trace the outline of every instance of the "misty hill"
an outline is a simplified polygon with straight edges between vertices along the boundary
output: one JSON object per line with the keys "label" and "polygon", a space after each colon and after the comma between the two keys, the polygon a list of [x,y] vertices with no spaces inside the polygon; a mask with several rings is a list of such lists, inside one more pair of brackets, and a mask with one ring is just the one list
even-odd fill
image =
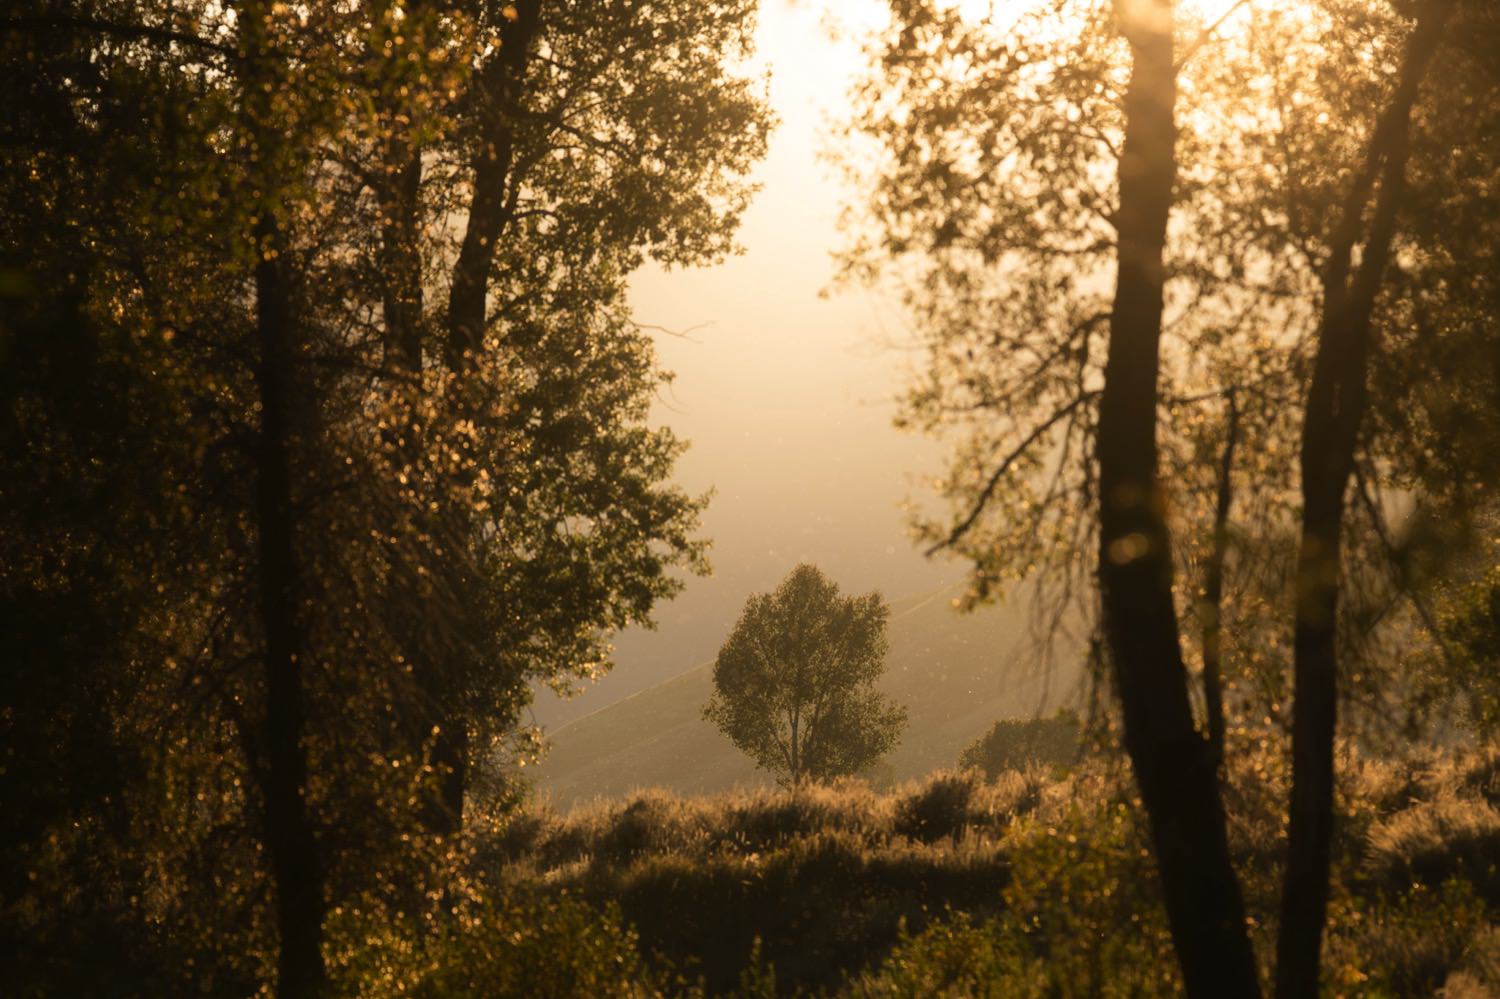
{"label": "misty hill", "polygon": [[[1055,658],[1057,669],[1049,676],[1037,667],[1029,625],[1029,601],[1018,598],[1003,606],[963,615],[951,608],[958,587],[946,588],[892,604],[887,670],[879,686],[909,709],[909,725],[896,749],[876,768],[875,778],[901,781],[954,765],[961,750],[1001,718],[1025,717],[1050,710],[1071,696],[1082,673],[1069,646],[1060,641]],[[549,735],[550,750],[535,777],[539,791],[561,809],[597,797],[618,797],[642,787],[663,787],[682,794],[702,794],[770,783],[741,752],[700,715],[712,689],[711,664],[705,664],[563,726]]]}

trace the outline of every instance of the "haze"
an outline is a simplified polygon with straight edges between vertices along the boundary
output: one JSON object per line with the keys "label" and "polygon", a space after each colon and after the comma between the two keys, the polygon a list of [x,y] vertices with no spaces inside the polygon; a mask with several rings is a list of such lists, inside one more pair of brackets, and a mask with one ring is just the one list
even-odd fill
{"label": "haze", "polygon": [[712,577],[688,579],[684,593],[658,609],[658,630],[633,629],[619,636],[613,672],[566,702],[545,689],[538,691],[534,720],[550,729],[710,660],[750,594],[771,589],[797,562],[815,562],[847,591],[877,590],[894,599],[927,591],[963,577],[958,563],[924,558],[908,536],[902,503],[922,501],[921,475],[937,471],[940,444],[893,428],[894,398],[905,383],[913,335],[894,308],[876,292],[856,290],[823,297],[834,273],[830,255],[840,239],[835,220],[845,193],[819,154],[859,64],[858,47],[847,29],[867,26],[879,11],[874,5],[842,5],[836,24],[814,5],[778,2],[763,8],[757,37],[760,62],[768,68],[770,101],[780,121],[755,179],[762,185],[739,232],[745,252],[714,268],[686,270],[646,267],[631,281],[631,299],[638,321],[665,329],[655,336],[661,359],[677,376],[656,406],[656,418],[692,444],[677,466],[676,480],[693,494],[714,490],[701,533],[712,540]]}

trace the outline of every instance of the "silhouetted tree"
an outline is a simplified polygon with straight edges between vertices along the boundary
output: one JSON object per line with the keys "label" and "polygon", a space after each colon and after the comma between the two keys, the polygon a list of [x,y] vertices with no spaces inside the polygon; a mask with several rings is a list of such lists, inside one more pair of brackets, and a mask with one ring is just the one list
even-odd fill
{"label": "silhouetted tree", "polygon": [[[871,188],[869,221],[853,216],[849,274],[897,279],[928,336],[930,371],[911,396],[906,418],[928,430],[965,430],[942,490],[957,509],[951,521],[919,524],[935,549],[951,547],[973,560],[971,601],[982,601],[1008,577],[1046,570],[1043,601],[1092,603],[1079,550],[1095,549],[1103,646],[1122,709],[1123,735],[1143,795],[1188,992],[1194,995],[1257,994],[1256,969],[1227,847],[1219,774],[1230,708],[1277,725],[1294,702],[1292,830],[1277,990],[1302,997],[1316,990],[1331,824],[1334,709],[1339,689],[1367,691],[1391,675],[1375,668],[1339,669],[1334,644],[1358,655],[1384,592],[1415,594],[1376,500],[1345,505],[1352,475],[1363,493],[1398,484],[1460,513],[1491,480],[1482,450],[1438,446],[1422,424],[1464,412],[1488,428],[1493,366],[1455,370],[1467,389],[1431,401],[1397,367],[1396,357],[1462,356],[1494,340],[1466,303],[1492,294],[1472,254],[1486,241],[1452,216],[1443,228],[1422,222],[1411,205],[1485,204],[1492,143],[1463,142],[1453,130],[1479,112],[1421,96],[1451,4],[1233,5],[1218,24],[1192,23],[1165,0],[1048,4],[971,21],[951,5],[896,2],[855,127],[880,141],[875,166],[855,165]],[[1180,566],[1199,575],[1202,685],[1194,680],[1177,619],[1190,603],[1173,580]],[[1459,94],[1492,87],[1493,63],[1472,50],[1443,69]],[[1296,667],[1289,682],[1274,642],[1295,588]],[[1391,404],[1371,420],[1364,385],[1383,370]],[[1492,8],[1458,3],[1473,36],[1495,31]],[[1307,18],[1352,29],[1322,33],[1333,41],[1308,44]],[[1254,474],[1257,488],[1236,510],[1235,478]],[[1445,463],[1447,473],[1424,481],[1402,469]],[[1339,557],[1346,536],[1355,538],[1359,573]],[[1466,148],[1459,177],[1439,165]],[[1241,637],[1225,656],[1226,614]],[[1228,401],[1223,422],[1201,414]]]}
{"label": "silhouetted tree", "polygon": [[[734,63],[749,45],[753,0],[701,4],[431,3],[184,5],[34,1],[0,16],[0,385],[5,391],[0,429],[0,613],[21,663],[5,675],[3,790],[36,808],[5,820],[0,935],[29,945],[16,990],[92,992],[127,965],[145,992],[312,993],[323,987],[324,918],[332,906],[431,907],[451,882],[465,789],[501,749],[533,747],[520,721],[535,680],[569,687],[608,668],[608,633],[643,620],[682,584],[671,570],[703,568],[696,518],[703,503],[669,482],[681,444],[647,419],[663,370],[624,301],[625,279],[642,261],[706,262],[727,252],[769,124],[761,93]],[[463,304],[464,348],[451,350],[448,290]],[[473,226],[484,266],[452,243],[455,224]]]}
{"label": "silhouetted tree", "polygon": [[703,713],[758,764],[789,785],[855,773],[871,765],[894,746],[906,721],[906,711],[875,688],[884,666],[888,607],[877,592],[858,597],[840,597],[838,587],[813,566],[800,564],[774,592],[752,596],[712,667],[715,692]]}

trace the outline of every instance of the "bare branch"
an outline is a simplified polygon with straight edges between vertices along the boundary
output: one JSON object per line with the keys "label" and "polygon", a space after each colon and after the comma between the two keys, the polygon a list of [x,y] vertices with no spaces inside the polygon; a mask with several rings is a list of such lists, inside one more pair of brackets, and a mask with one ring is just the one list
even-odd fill
{"label": "bare branch", "polygon": [[1098,396],[1097,390],[1081,393],[1038,425],[1010,452],[1005,456],[989,479],[969,513],[952,531],[946,539],[928,548],[925,554],[930,556],[957,543],[972,527],[992,497],[1001,480],[1013,465],[1044,435],[1085,403]]}
{"label": "bare branch", "polygon": [[191,33],[170,28],[105,21],[100,19],[62,15],[51,15],[0,19],[0,31],[37,31],[74,30],[132,40],[141,40],[164,44],[179,44],[235,59],[240,55],[232,46],[211,41]]}

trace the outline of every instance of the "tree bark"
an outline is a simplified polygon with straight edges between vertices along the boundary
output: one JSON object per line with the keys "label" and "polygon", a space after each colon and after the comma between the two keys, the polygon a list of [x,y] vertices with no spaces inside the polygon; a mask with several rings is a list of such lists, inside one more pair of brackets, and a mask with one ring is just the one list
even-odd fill
{"label": "tree bark", "polygon": [[[376,194],[381,207],[381,275],[383,282],[382,305],[386,328],[387,348],[397,366],[419,375],[422,365],[423,278],[420,239],[420,192],[423,174],[421,152],[414,140],[416,109],[393,90],[395,83],[385,79],[379,99],[383,113],[384,145]],[[422,0],[408,0],[405,6],[407,31],[422,31]],[[378,63],[390,63],[391,57],[384,49],[374,49],[370,57]]]}
{"label": "tree bark", "polygon": [[1229,540],[1229,520],[1233,499],[1233,465],[1239,430],[1239,411],[1234,389],[1229,390],[1226,403],[1226,438],[1219,471],[1211,550],[1206,568],[1204,586],[1199,604],[1206,725],[1211,756],[1215,769],[1223,767],[1226,725],[1223,699],[1222,656],[1223,579]]}
{"label": "tree bark", "polygon": [[514,5],[518,16],[502,30],[500,49],[480,72],[478,84],[485,96],[486,117],[472,163],[473,189],[464,236],[452,276],[447,318],[447,359],[450,370],[462,371],[482,343],[490,273],[498,241],[511,215],[507,202],[510,175],[515,153],[515,118],[523,88],[528,57],[541,25],[541,0],[522,0]]}
{"label": "tree bark", "polygon": [[423,297],[419,199],[422,171],[420,150],[410,141],[410,128],[404,128],[393,136],[387,147],[385,162],[387,173],[381,195],[383,217],[381,265],[384,287],[383,302],[388,348],[397,367],[419,376],[422,368],[422,333]]}
{"label": "tree bark", "polygon": [[274,885],[279,936],[277,993],[285,999],[301,999],[322,993],[326,980],[322,949],[324,915],[323,872],[306,800],[308,761],[302,662],[305,641],[297,605],[299,592],[292,459],[295,437],[293,374],[299,349],[290,258],[279,220],[279,192],[284,189],[281,136],[274,118],[273,96],[286,86],[265,36],[272,15],[268,6],[248,3],[239,19],[244,57],[244,116],[252,182],[258,190],[254,276],[255,331],[259,349],[255,377],[260,406],[253,513],[257,531],[257,597],[264,642],[265,715],[262,728],[263,764],[255,768],[264,801],[264,835]]}
{"label": "tree bark", "polygon": [[[258,532],[259,602],[263,630],[266,695],[264,738],[266,761],[261,782],[265,808],[265,833],[275,886],[280,942],[278,960],[278,995],[288,999],[319,994],[325,977],[321,948],[324,907],[322,875],[312,823],[306,807],[307,766],[305,713],[301,669],[302,632],[297,610],[298,578],[290,466],[289,372],[295,351],[286,267],[281,256],[262,261],[256,267],[257,328],[261,354],[257,375],[261,413],[255,508]],[[273,221],[262,222],[263,248],[278,246]]]}
{"label": "tree bark", "polygon": [[[541,27],[541,0],[522,0],[514,5],[517,16],[502,27],[500,48],[480,71],[478,85],[483,92],[480,104],[486,115],[472,163],[473,184],[463,241],[452,271],[445,327],[444,360],[449,371],[460,381],[455,396],[460,407],[469,405],[462,381],[476,362],[486,321],[489,280],[497,245],[511,216],[508,198],[515,147],[515,118],[519,108],[529,54]],[[453,679],[462,674],[464,663],[449,660],[425,679],[423,697],[434,706],[437,731],[430,760],[439,774],[439,786],[425,823],[430,831],[449,837],[461,831],[470,754],[469,732],[463,710],[453,705]],[[467,528],[466,512],[450,513],[459,520],[449,537],[450,544],[460,544]],[[471,582],[461,577],[452,581],[451,592],[462,595]],[[462,557],[450,552],[449,570],[462,577],[450,559]]]}
{"label": "tree bark", "polygon": [[[1341,568],[1341,527],[1360,429],[1367,406],[1366,379],[1372,339],[1371,318],[1389,260],[1408,159],[1410,113],[1452,7],[1450,0],[1435,0],[1423,6],[1406,51],[1395,91],[1371,137],[1365,166],[1344,204],[1323,278],[1324,298],[1313,376],[1306,405],[1300,456],[1303,506],[1297,575],[1294,635],[1293,781],[1278,944],[1276,992],[1278,999],[1314,999],[1318,994],[1321,940],[1327,910],[1333,824],[1334,750],[1337,716],[1337,618]],[[1379,177],[1378,193],[1354,281],[1349,283],[1355,245],[1365,228],[1366,205]]]}
{"label": "tree bark", "polygon": [[1121,23],[1132,53],[1132,72],[1125,98],[1126,126],[1119,174],[1118,271],[1098,429],[1100,508],[1099,573],[1107,644],[1122,705],[1126,744],[1146,810],[1163,885],[1168,919],[1189,997],[1259,997],[1260,990],[1239,887],[1231,864],[1217,771],[1208,745],[1195,729],[1173,595],[1172,560],[1157,467],[1156,423],[1166,229],[1175,178],[1175,78],[1171,0],[1142,0],[1120,6]]}

